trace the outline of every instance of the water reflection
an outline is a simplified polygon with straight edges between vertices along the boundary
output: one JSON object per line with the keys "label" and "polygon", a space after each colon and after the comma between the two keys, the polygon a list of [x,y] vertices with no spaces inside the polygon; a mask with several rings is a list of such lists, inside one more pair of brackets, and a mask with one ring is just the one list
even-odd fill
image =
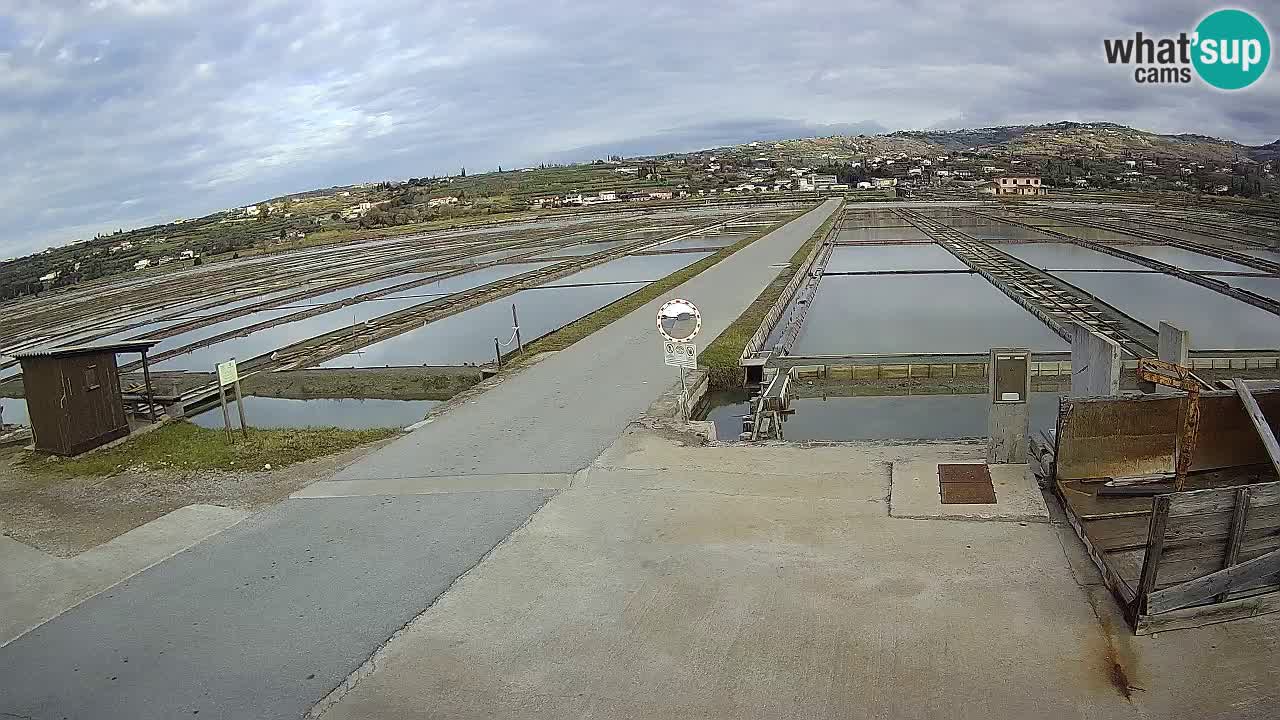
{"label": "water reflection", "polygon": [[27,406],[25,399],[19,398],[0,398],[0,420],[7,425],[25,425],[29,424],[29,418]]}
{"label": "water reflection", "polygon": [[984,353],[993,347],[1028,347],[1034,350],[1063,350],[1068,346],[1058,335],[979,276],[964,274],[899,275],[873,276],[833,276],[824,278],[793,350],[794,355],[826,355],[931,352]]}
{"label": "water reflection", "polygon": [[[786,418],[783,428],[785,438],[790,441],[928,440],[986,437],[989,399],[986,394],[968,395],[925,395],[801,398],[792,400],[791,406],[796,412]],[[705,418],[715,423],[718,438],[723,441],[736,441],[741,431],[741,417],[750,411],[746,392],[714,393],[709,400],[711,407]],[[1060,394],[1049,392],[1032,392],[1030,406],[1031,430],[1050,428],[1055,425]]]}
{"label": "water reflection", "polygon": [[[405,427],[423,419],[426,413],[441,402],[428,400],[344,399],[311,399],[305,400],[248,396],[244,398],[246,419],[250,427],[271,428],[337,427],[346,429],[391,428]],[[221,407],[216,407],[189,419],[195,424],[207,428],[223,428],[224,422]],[[239,428],[238,409],[231,407],[230,411],[232,427]]]}

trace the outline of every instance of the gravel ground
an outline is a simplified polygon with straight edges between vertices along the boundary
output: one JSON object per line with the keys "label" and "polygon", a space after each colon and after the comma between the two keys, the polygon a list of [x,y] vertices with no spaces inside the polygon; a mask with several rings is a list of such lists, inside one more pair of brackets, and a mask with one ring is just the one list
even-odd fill
{"label": "gravel ground", "polygon": [[55,479],[38,477],[20,467],[18,460],[25,454],[18,448],[0,449],[0,533],[56,556],[71,557],[178,508],[195,503],[209,504],[253,510],[279,501],[300,488],[331,475],[363,455],[382,446],[386,441],[365,445],[343,453],[300,463],[272,471],[244,472],[210,471],[188,472],[161,472],[132,468],[110,477]]}

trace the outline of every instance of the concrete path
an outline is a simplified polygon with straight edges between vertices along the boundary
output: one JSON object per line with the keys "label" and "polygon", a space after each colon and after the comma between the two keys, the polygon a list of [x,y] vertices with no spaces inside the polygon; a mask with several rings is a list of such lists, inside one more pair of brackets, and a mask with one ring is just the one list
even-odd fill
{"label": "concrete path", "polygon": [[1143,638],[1133,637],[1065,522],[894,518],[888,513],[892,465],[904,461],[974,461],[985,453],[982,444],[892,443],[826,447],[682,447],[652,431],[636,428],[380,652],[374,670],[321,716],[321,720],[498,719],[786,719],[843,718],[985,720],[1275,719],[1280,702],[1280,614]]}
{"label": "concrete path", "polygon": [[[0,649],[0,717],[126,719],[208,716],[220,718],[299,718],[355,670],[398,629],[432,603],[601,452],[673,382],[675,371],[662,365],[653,319],[658,302],[627,316],[580,343],[508,378],[496,387],[283,504],[159,564],[62,615]],[[838,206],[833,200],[748,247],[674,291],[703,307],[705,341],[714,337],[744,310],[790,256]]]}
{"label": "concrete path", "polygon": [[[624,317],[586,339],[507,380],[502,387],[450,411],[421,431],[409,434],[336,475],[336,481],[368,481],[371,491],[390,479],[525,473],[572,473],[587,466],[677,378],[675,369],[664,365],[654,319],[664,297]],[[747,247],[672,292],[694,302],[703,313],[703,329],[697,341],[705,345],[731,323],[779,272],[778,263],[785,263],[838,206],[834,199]]]}
{"label": "concrete path", "polygon": [[245,519],[248,511],[209,505],[190,505],[171,512],[72,558],[62,558],[47,554],[10,538],[0,537],[0,648],[28,631],[115,584],[152,566]]}

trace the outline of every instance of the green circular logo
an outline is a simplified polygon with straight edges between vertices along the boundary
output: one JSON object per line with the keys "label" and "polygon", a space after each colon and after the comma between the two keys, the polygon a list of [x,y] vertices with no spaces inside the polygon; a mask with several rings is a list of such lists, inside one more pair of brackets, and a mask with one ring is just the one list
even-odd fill
{"label": "green circular logo", "polygon": [[1270,41],[1266,29],[1260,21],[1248,12],[1236,9],[1222,9],[1209,14],[1197,26],[1192,61],[1200,76],[1205,82],[1219,89],[1234,90],[1247,87],[1260,78],[1267,66],[1270,54]]}

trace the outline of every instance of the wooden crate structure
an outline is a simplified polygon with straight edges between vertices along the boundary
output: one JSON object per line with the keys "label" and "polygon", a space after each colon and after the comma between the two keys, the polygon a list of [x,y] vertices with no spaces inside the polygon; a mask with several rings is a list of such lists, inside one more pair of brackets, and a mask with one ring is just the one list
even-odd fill
{"label": "wooden crate structure", "polygon": [[1280,523],[1280,481],[1224,488],[1179,492],[1155,497],[1150,519],[1147,545],[1143,552],[1142,569],[1130,610],[1135,630],[1140,634],[1280,611]]}
{"label": "wooden crate structure", "polygon": [[[1280,483],[1261,439],[1235,391],[1201,393],[1201,427],[1187,490],[1148,497],[1099,497],[1098,490],[1109,479],[1146,475],[1173,476],[1179,425],[1185,399],[1183,394],[1064,399],[1061,404],[1050,473],[1071,523],[1138,634],[1218,622],[1280,610]],[[1280,425],[1280,390],[1254,394],[1265,420],[1274,428]]]}

